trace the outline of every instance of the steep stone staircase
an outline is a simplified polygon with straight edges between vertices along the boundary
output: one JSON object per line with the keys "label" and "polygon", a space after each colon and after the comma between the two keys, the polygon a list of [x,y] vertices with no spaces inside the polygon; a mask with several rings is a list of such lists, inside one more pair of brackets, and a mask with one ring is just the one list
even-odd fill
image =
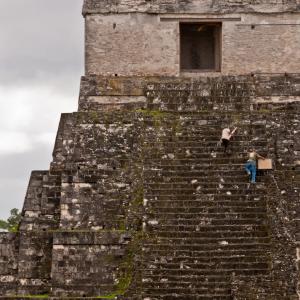
{"label": "steep stone staircase", "polygon": [[265,129],[263,125],[239,124],[239,130],[230,145],[231,154],[224,154],[222,148],[217,146],[222,127],[232,121],[230,114],[222,120],[218,115],[177,113],[179,114],[153,116],[146,121],[147,131],[144,143],[145,147],[144,160],[145,212],[144,229],[148,238],[143,246],[142,277],[142,299],[152,300],[165,299],[231,299],[231,282],[233,274],[244,277],[268,273],[269,266],[269,254],[270,242],[267,223],[265,191],[263,178],[259,177],[257,185],[250,185],[248,177],[243,169],[249,145],[259,149],[265,146],[265,141],[256,137],[263,135]]}

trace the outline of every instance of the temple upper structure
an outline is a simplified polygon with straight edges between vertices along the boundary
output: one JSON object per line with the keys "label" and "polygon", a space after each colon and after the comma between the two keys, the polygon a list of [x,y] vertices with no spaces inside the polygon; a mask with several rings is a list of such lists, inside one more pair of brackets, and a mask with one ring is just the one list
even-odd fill
{"label": "temple upper structure", "polygon": [[300,23],[299,19],[300,5],[298,0],[264,0],[256,1],[202,0],[167,0],[109,1],[86,0],[84,5],[83,12],[86,22],[86,74],[128,76],[192,76],[201,73],[205,75],[237,75],[255,73],[298,73],[300,66],[299,40],[300,30]]}

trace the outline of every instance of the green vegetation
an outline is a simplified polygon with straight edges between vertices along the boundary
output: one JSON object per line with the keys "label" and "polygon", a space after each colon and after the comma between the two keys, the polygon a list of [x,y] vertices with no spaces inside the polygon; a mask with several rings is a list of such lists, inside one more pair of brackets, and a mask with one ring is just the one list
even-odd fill
{"label": "green vegetation", "polygon": [[86,119],[86,114],[87,116],[86,112],[79,112],[75,115],[77,116],[77,121],[79,124],[84,123],[84,122]]}
{"label": "green vegetation", "polygon": [[19,227],[19,225],[21,218],[21,214],[17,208],[13,208],[10,212],[10,217],[6,220],[0,220],[0,229],[11,232],[17,232]]}
{"label": "green vegetation", "polygon": [[94,298],[98,299],[114,299],[120,294],[114,293],[109,295],[103,296],[98,296]]}
{"label": "green vegetation", "polygon": [[273,111],[269,109],[261,108],[257,111],[258,114],[265,113],[266,114],[274,112]]}
{"label": "green vegetation", "polygon": [[131,203],[131,204],[134,209],[138,209],[143,205],[144,195],[144,189],[142,185],[140,185],[140,186],[136,188],[133,194],[134,194],[134,198],[132,202]]}
{"label": "green vegetation", "polygon": [[93,122],[94,123],[100,122],[99,121],[99,117],[97,112],[95,111],[90,111],[89,115]]}
{"label": "green vegetation", "polygon": [[118,231],[124,232],[126,229],[126,221],[123,219],[122,219],[118,221],[119,223],[119,227]]}

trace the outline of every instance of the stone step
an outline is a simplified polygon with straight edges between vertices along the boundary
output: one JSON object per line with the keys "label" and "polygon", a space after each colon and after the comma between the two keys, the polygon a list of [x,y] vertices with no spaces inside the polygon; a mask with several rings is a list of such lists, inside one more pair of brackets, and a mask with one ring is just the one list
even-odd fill
{"label": "stone step", "polygon": [[[178,148],[183,149],[189,149],[192,147],[200,147],[207,148],[216,147],[219,141],[220,141],[220,137],[213,140],[206,140],[202,139],[190,141],[178,141],[180,140],[172,141],[165,141],[158,138],[155,140],[151,139],[151,141],[147,141],[147,139],[144,143],[144,146],[156,149],[157,148],[162,147],[166,149],[174,149]],[[241,146],[243,150],[248,148],[245,147],[266,147],[267,145],[267,141],[262,140],[264,141],[257,140],[253,141],[247,140],[242,141],[236,140],[231,140],[230,142],[230,146],[234,146],[240,149],[241,152]]]}
{"label": "stone step", "polygon": [[[200,136],[207,137],[216,137],[220,138],[222,133],[222,128],[217,126],[213,126],[209,125],[210,126],[203,126],[199,127],[199,125],[197,128],[191,127],[182,126],[175,129],[175,130],[171,127],[169,133],[166,128],[166,131],[168,134],[177,136],[196,137]],[[258,128],[254,129],[250,126],[247,126],[242,128],[238,128],[232,139],[237,139],[241,138],[248,137],[248,139],[257,139],[258,137],[260,140],[262,135],[263,137],[266,132],[266,128]]]}
{"label": "stone step", "polygon": [[156,269],[160,268],[161,269],[167,268],[174,269],[186,269],[193,268],[208,269],[215,270],[213,269],[227,268],[240,269],[247,268],[250,266],[258,266],[258,264],[263,264],[266,266],[270,259],[268,255],[252,257],[248,253],[244,257],[238,256],[228,257],[224,256],[216,257],[201,257],[197,256],[191,257],[178,257],[172,258],[165,253],[160,253],[165,256],[159,256],[151,255],[147,256],[147,261],[143,263],[145,264],[146,268]]}
{"label": "stone step", "polygon": [[[299,298],[300,297],[293,292],[287,293],[286,292],[285,290],[281,290],[275,291],[277,290],[272,289],[272,292],[270,292],[269,293],[268,288],[266,288],[266,293],[260,292],[258,297],[260,297],[256,299],[269,300],[298,300]],[[249,299],[249,294],[246,290],[246,294],[241,293],[239,292],[238,300],[239,299]]]}
{"label": "stone step", "polygon": [[196,195],[185,195],[187,194],[179,195],[154,195],[146,194],[145,192],[144,199],[151,201],[165,202],[169,201],[173,202],[178,201],[190,201],[188,202],[195,201],[204,201],[202,202],[209,201],[213,202],[220,201],[229,201],[233,202],[246,200],[245,201],[261,202],[265,201],[266,196],[265,194],[259,195],[258,195],[253,192],[254,193],[249,193],[245,195],[241,194],[217,194],[197,195],[197,200],[195,196]]}
{"label": "stone step", "polygon": [[181,221],[186,221],[195,220],[199,222],[203,221],[208,220],[213,222],[219,220],[230,221],[235,220],[233,221],[238,221],[243,219],[247,219],[258,220],[265,219],[266,214],[263,212],[234,212],[227,213],[221,212],[217,213],[211,212],[187,213],[178,212],[174,213],[152,212],[148,212],[146,217],[150,220],[155,219],[162,223],[174,220]]}
{"label": "stone step", "polygon": [[[186,166],[188,165],[180,166],[178,164],[178,169],[165,170],[160,166],[153,166],[146,165],[145,167],[144,174],[145,178],[155,176],[159,173],[160,175],[160,179],[165,177],[172,178],[190,178],[194,179],[208,177],[224,178],[225,179],[230,177],[234,178],[243,177],[247,176],[245,172],[244,166],[238,165],[238,169],[234,170],[229,170],[225,169],[221,170],[209,169],[204,170],[198,167],[197,165],[193,166]],[[169,168],[174,167],[168,165]],[[258,178],[261,175],[257,174]]]}
{"label": "stone step", "polygon": [[[197,207],[172,207],[174,208],[166,207],[159,207],[151,208],[151,214],[156,214],[157,212],[160,216],[162,213],[171,214],[176,214],[180,213],[180,215],[190,214],[194,214],[196,215],[205,213],[206,214],[227,213],[248,213],[252,214],[257,213],[267,213],[266,207],[222,207],[217,207],[212,208],[206,207],[201,208]],[[145,212],[148,213],[148,211]]]}
{"label": "stone step", "polygon": [[232,296],[227,294],[219,295],[212,294],[208,294],[200,295],[197,292],[196,294],[190,291],[189,291],[187,296],[186,294],[182,295],[173,293],[169,294],[161,294],[159,291],[157,294],[151,293],[143,293],[141,299],[139,298],[137,299],[143,300],[172,300],[176,299],[185,300],[232,300]]}
{"label": "stone step", "polygon": [[[195,274],[197,275],[189,274],[181,274],[181,276],[179,276],[175,274],[168,274],[168,280],[170,280],[173,282],[179,283],[182,282],[201,283],[209,285],[210,284],[214,285],[215,284],[222,284],[227,283],[231,281],[231,274],[227,275],[220,272],[215,272],[212,274],[204,274],[206,275],[200,274]],[[149,278],[149,283],[151,279],[156,279],[158,277],[155,275],[150,274],[152,273],[148,273],[146,278]],[[160,280],[156,281],[159,282]]]}
{"label": "stone step", "polygon": [[188,162],[200,164],[243,164],[247,161],[248,157],[247,158],[247,153],[242,154],[239,156],[234,152],[230,148],[231,154],[222,152],[217,153],[213,151],[205,152],[189,151],[191,150],[182,149],[179,151],[175,148],[169,149],[171,148],[162,148],[157,149],[153,149],[144,153],[144,160],[146,163],[150,160],[157,162],[165,162],[182,163],[186,164]]}
{"label": "stone step", "polygon": [[[223,218],[218,219],[210,217],[204,217],[203,220],[199,220],[199,218],[179,219],[161,219],[159,224],[155,225],[151,224],[151,226],[148,222],[147,226],[153,228],[157,228],[157,227],[161,228],[163,226],[179,226],[190,225],[188,226],[195,225],[193,226],[207,225],[207,224],[215,226],[222,225],[222,226],[231,225],[263,225],[266,223],[266,219],[264,215],[264,214],[259,218],[253,216],[249,218],[229,219]],[[156,221],[158,220],[153,220]]]}
{"label": "stone step", "polygon": [[214,245],[222,247],[227,245],[252,244],[266,244],[270,242],[270,238],[265,236],[263,237],[239,237],[241,236],[235,237],[227,237],[224,241],[224,237],[184,237],[186,238],[180,237],[166,237],[156,236],[154,239],[157,245],[163,244],[161,245],[166,245],[168,244],[176,246],[187,245],[198,245],[201,247],[204,243],[206,246],[210,245]]}
{"label": "stone step", "polygon": [[170,262],[179,264],[184,263],[199,263],[197,262],[204,263],[212,264],[225,263],[223,262],[229,263],[236,262],[253,263],[264,262],[269,261],[269,256],[264,255],[260,255],[261,253],[256,256],[252,256],[249,254],[242,256],[243,255],[238,255],[224,256],[226,255],[218,256],[213,256],[213,257],[205,255],[206,256],[180,256],[178,255],[174,257],[169,255],[161,255],[147,254],[147,262]]}
{"label": "stone step", "polygon": [[[247,243],[235,243],[237,244],[230,243],[222,245],[217,243],[203,244],[176,244],[176,250],[195,251],[208,251],[208,252],[216,250],[222,251],[227,250],[267,250],[270,246],[269,242],[264,243],[260,243],[251,242]],[[145,243],[143,247],[149,249],[149,251],[157,250],[170,251],[174,250],[174,244],[170,243],[161,244],[163,243],[157,244]]]}
{"label": "stone step", "polygon": [[[236,119],[238,112],[227,112],[231,114],[226,115],[225,110],[221,115],[220,112],[215,112],[211,110],[207,111],[200,111],[197,113],[185,111],[179,112],[161,112],[166,114],[157,117],[149,115],[148,116],[144,115],[143,118],[144,124],[149,126],[162,125],[169,125],[168,128],[172,125],[182,128],[186,127],[189,128],[194,124],[193,128],[197,127],[202,128],[220,130],[231,125],[232,128],[236,123],[239,131],[250,129],[254,130],[259,129],[266,129],[266,121],[264,120],[256,122],[251,122],[250,114],[248,115],[249,119],[247,120],[243,119],[237,123],[234,119]],[[239,116],[245,117],[245,112]]]}
{"label": "stone step", "polygon": [[[198,151],[191,152],[188,150],[183,149],[182,151],[177,151],[173,149],[170,150],[166,149],[152,149],[150,154],[148,151],[144,154],[145,161],[150,160],[160,161],[164,162],[165,161],[188,160],[201,162],[206,163],[217,164],[224,163],[245,163],[247,160],[247,153],[243,153],[239,155],[232,151],[232,149],[228,148],[229,149],[228,153],[220,152],[210,151],[212,152],[196,152]],[[174,155],[174,159],[170,159],[167,155],[169,154]]]}
{"label": "stone step", "polygon": [[192,282],[187,279],[189,278],[185,278],[184,281],[174,281],[164,280],[164,278],[163,277],[160,281],[144,280],[143,282],[143,286],[148,288],[152,287],[160,289],[163,288],[174,288],[172,287],[181,288],[187,288],[210,289],[208,290],[215,289],[231,289],[231,284],[229,280],[228,281],[218,282],[208,282],[204,280],[199,280],[197,283],[196,281]]}
{"label": "stone step", "polygon": [[187,232],[193,231],[191,232],[220,232],[218,231],[227,232],[241,232],[250,231],[248,232],[255,231],[263,231],[267,230],[265,225],[243,224],[234,224],[226,225],[222,224],[216,225],[199,225],[196,221],[194,225],[182,224],[184,225],[167,225],[161,224],[156,228],[152,228],[152,232],[154,229],[158,231],[171,231],[173,230]]}
{"label": "stone step", "polygon": [[162,201],[153,200],[145,202],[145,206],[155,209],[179,209],[177,210],[186,209],[196,209],[225,208],[235,208],[239,209],[254,208],[265,208],[266,202],[265,200],[256,201],[258,200],[243,200],[237,199],[236,201],[232,200],[227,200],[227,201],[216,199],[208,200],[204,200],[160,200]]}
{"label": "stone step", "polygon": [[234,257],[265,257],[265,255],[269,255],[268,251],[264,248],[260,249],[226,249],[228,248],[211,250],[207,251],[206,249],[202,250],[188,249],[185,250],[175,249],[168,250],[170,249],[163,250],[165,249],[148,248],[144,248],[143,251],[147,258],[156,257],[187,257],[193,259],[217,259],[223,257],[227,258]]}
{"label": "stone step", "polygon": [[[225,295],[231,295],[231,289],[230,285],[226,285],[222,284],[213,286],[204,286],[192,284],[180,285],[171,285],[175,283],[166,284],[154,282],[152,284],[146,283],[143,284],[143,295],[151,295],[151,298],[142,298],[145,299],[153,299],[153,296],[157,295],[161,299],[166,299],[160,297],[170,293],[176,297],[174,298],[181,297],[177,299],[185,299],[192,294],[196,293],[197,298],[188,298],[189,299],[200,299],[202,298],[198,298],[198,297],[205,296],[203,299],[208,299],[207,296],[211,294],[211,299],[215,299],[215,297],[219,295],[223,297]],[[174,299],[173,297],[169,299]]]}
{"label": "stone step", "polygon": [[[221,114],[225,112],[223,111],[240,113],[242,111],[248,112],[250,108],[250,103],[245,103],[242,96],[220,96],[206,97],[197,98],[197,102],[192,104],[182,101],[182,96],[177,93],[172,94],[168,91],[170,98],[163,101],[163,103],[147,103],[147,108],[155,111],[163,109],[169,113],[184,113],[191,113],[195,111],[198,113],[203,111],[205,114],[208,111],[218,112]],[[230,102],[224,102],[225,97],[226,97],[226,101],[230,99]],[[175,101],[180,97],[181,101]]]}
{"label": "stone step", "polygon": [[208,271],[216,270],[220,270],[224,269],[233,271],[236,270],[255,269],[253,270],[260,269],[268,269],[270,264],[263,262],[242,262],[238,261],[234,262],[228,262],[224,261],[218,262],[212,262],[214,261],[203,263],[204,262],[192,263],[170,263],[172,262],[165,263],[150,261],[146,261],[142,266],[143,268],[157,270],[162,272],[166,269],[169,271],[174,269],[174,272],[185,269],[187,270],[191,269],[192,270],[210,270]]}
{"label": "stone step", "polygon": [[268,232],[264,230],[248,231],[219,231],[217,230],[213,232],[214,231],[193,231],[195,232],[187,231],[165,231],[155,230],[154,232],[149,234],[150,237],[169,238],[193,239],[196,238],[217,238],[221,240],[223,240],[226,238],[230,239],[231,238],[268,238]]}
{"label": "stone step", "polygon": [[[206,181],[204,178],[198,179],[194,178],[192,179],[178,178],[178,181],[172,180],[172,178],[167,177],[163,177],[159,176],[151,178],[144,178],[144,184],[145,188],[150,188],[148,189],[155,188],[163,189],[174,188],[187,188],[191,187],[194,188],[199,186],[208,188],[213,187],[217,189],[230,188],[236,188],[234,189],[243,188],[249,188],[249,175],[245,176],[242,180],[238,180],[238,178],[230,180],[226,180],[222,178],[212,177],[207,176]],[[265,189],[265,185],[261,183],[254,186],[257,189]],[[263,179],[263,177],[261,176],[258,178]]]}
{"label": "stone step", "polygon": [[217,190],[216,188],[200,188],[197,190],[196,188],[168,189],[153,189],[145,190],[145,196],[147,199],[151,197],[169,196],[170,200],[182,195],[189,196],[198,194],[198,196],[202,194],[211,195],[217,194],[220,195],[255,195],[259,196],[260,195],[264,195],[266,190],[255,187],[260,185],[258,184],[249,184],[249,188],[237,189],[230,188]]}
{"label": "stone step", "polygon": [[153,286],[149,287],[146,285],[144,285],[143,292],[144,296],[148,294],[152,296],[155,295],[159,296],[168,294],[177,295],[177,296],[182,295],[183,298],[179,298],[182,299],[186,299],[187,295],[196,294],[198,298],[195,299],[199,299],[199,296],[204,296],[211,295],[211,297],[220,296],[231,295],[231,291],[230,287],[207,288],[208,287],[177,287],[179,286],[173,287],[161,287],[157,286],[155,287]]}
{"label": "stone step", "polygon": [[[156,138],[159,143],[172,142],[176,143],[179,142],[179,143],[184,142],[197,142],[202,144],[208,142],[213,142],[218,143],[220,140],[221,136],[221,132],[207,132],[207,131],[190,134],[189,134],[185,132],[168,132],[164,131],[164,135],[160,136],[161,135],[157,135]],[[234,137],[230,139],[230,143],[234,144],[238,142],[246,142],[253,141],[266,142],[262,139],[257,139],[256,137],[252,137],[248,135],[235,134]],[[148,143],[147,139],[145,143]]]}
{"label": "stone step", "polygon": [[161,270],[159,269],[145,268],[141,268],[142,273],[144,278],[149,276],[149,275],[161,277],[166,278],[170,278],[169,276],[202,276],[222,274],[224,276],[230,276],[234,272],[236,276],[251,276],[268,274],[269,270],[266,264],[263,268],[259,268],[237,269],[233,268],[225,269],[198,269],[200,268],[195,269],[189,268],[191,269],[165,269]]}
{"label": "stone step", "polygon": [[[246,161],[248,157],[248,146],[242,146],[234,145],[230,144],[228,148],[228,152],[224,154],[224,148],[216,145],[207,147],[198,146],[180,147],[172,147],[158,146],[144,149],[144,153],[147,157],[151,157],[151,155],[156,155],[160,154],[161,156],[171,154],[185,155],[186,158],[201,159],[211,159],[212,161],[217,158],[227,158],[229,159],[242,158]],[[118,153],[115,154],[118,155]]]}
{"label": "stone step", "polygon": [[168,171],[181,171],[179,172],[188,171],[197,171],[201,170],[201,172],[205,173],[205,171],[212,171],[219,172],[221,175],[226,169],[227,173],[229,171],[233,172],[243,171],[243,174],[245,174],[244,164],[232,164],[234,163],[228,164],[208,164],[210,163],[204,164],[198,164],[196,161],[194,162],[186,160],[184,164],[181,160],[179,164],[179,162],[171,161],[170,162],[164,161],[152,161],[148,160],[147,164],[145,164],[145,170]]}
{"label": "stone step", "polygon": [[219,161],[203,160],[201,161],[197,159],[185,159],[187,158],[181,159],[177,158],[171,159],[154,159],[146,158],[144,162],[147,165],[146,169],[152,168],[168,170],[169,169],[182,167],[189,166],[193,170],[199,170],[200,166],[203,171],[208,169],[213,170],[219,170],[221,171],[225,169],[239,171],[243,170],[245,176],[245,167],[246,159],[238,159],[240,160],[233,159],[232,161],[227,159],[220,159]]}
{"label": "stone step", "polygon": [[[161,115],[159,119],[160,119],[161,123],[170,125],[174,124],[174,120],[178,122],[178,126],[182,127],[186,127],[190,128],[192,124],[192,128],[207,128],[205,129],[214,128],[217,130],[223,130],[224,126],[228,126],[228,122],[233,123],[232,116],[236,117],[236,113],[224,112],[221,116],[219,113],[214,114],[213,110],[208,112],[201,112],[197,113],[181,112],[167,113],[165,116]],[[255,129],[266,129],[265,122],[262,123],[247,122],[247,124],[241,122],[237,125],[239,130],[250,128]],[[150,116],[144,116],[144,123],[148,125],[157,125],[157,119]],[[245,116],[244,112],[241,116]],[[228,118],[225,117],[227,113]]]}
{"label": "stone step", "polygon": [[[166,190],[171,189],[175,190],[179,189],[186,190],[193,190],[201,187],[201,189],[209,189],[214,188],[212,189],[220,190],[225,189],[226,191],[232,189],[236,190],[241,189],[248,189],[249,187],[249,182],[237,182],[239,181],[232,182],[210,182],[208,178],[207,181],[199,182],[200,181],[184,182],[147,182],[147,180],[144,184],[144,188],[147,189],[155,191],[156,190]],[[260,184],[256,184],[255,187],[256,190],[266,189],[264,185]]]}
{"label": "stone step", "polygon": [[217,219],[225,219],[225,220],[233,218],[236,220],[239,218],[255,218],[253,219],[261,218],[265,218],[266,214],[264,211],[254,212],[249,211],[237,212],[228,212],[224,211],[218,212],[211,211],[201,212],[203,211],[197,212],[186,212],[180,211],[172,212],[166,211],[168,212],[156,211],[148,211],[147,216],[149,219],[154,218],[164,219],[164,220],[176,218],[181,219],[205,218],[206,217]]}
{"label": "stone step", "polygon": [[[249,181],[249,174],[248,176],[244,170],[243,171],[243,175],[233,176],[229,176],[227,175],[223,176],[219,174],[216,174],[204,176],[201,173],[201,176],[192,176],[189,174],[185,174],[181,176],[172,175],[170,176],[164,175],[166,176],[156,176],[158,172],[153,171],[153,174],[150,175],[149,173],[145,176],[144,177],[146,183],[165,183],[184,184],[188,184],[205,183],[209,182],[210,183],[214,183],[218,184],[229,183],[233,184],[234,183],[244,183]],[[261,177],[259,174],[257,177]]]}
{"label": "stone step", "polygon": [[[214,146],[217,152],[222,153],[223,147],[220,141],[220,136],[209,137],[211,138],[201,136],[197,137],[183,138],[179,136],[157,136],[147,140],[145,140],[143,144],[145,146],[145,150],[153,150],[153,151],[161,149],[177,149],[183,151],[187,148],[210,148]],[[237,151],[233,153],[239,153],[247,155],[247,151],[249,146],[254,145],[258,147],[263,147],[267,146],[267,141],[263,140],[252,140],[248,137],[245,137],[237,139],[231,139],[228,147],[234,147]],[[156,147],[152,149],[149,146]]]}
{"label": "stone step", "polygon": [[[233,164],[237,163],[243,163],[247,161],[248,157],[247,149],[241,151],[241,147],[235,147],[231,145],[228,148],[228,152],[224,154],[224,148],[219,147],[215,146],[209,147],[183,147],[178,150],[180,146],[170,147],[166,147],[162,146],[159,148],[144,149],[144,156],[147,160],[147,163],[152,157],[155,161],[164,160],[174,161],[176,159],[180,161],[185,160],[192,162],[198,160],[201,162],[206,163],[219,162],[223,159],[227,163],[232,161]],[[116,158],[122,159],[122,156],[116,154]]]}
{"label": "stone step", "polygon": [[[249,180],[250,176],[246,175],[242,177],[233,177],[227,178],[225,177],[207,176],[206,179],[203,177],[173,177],[161,176],[158,172],[157,176],[150,177],[144,177],[144,182],[145,186],[153,186],[158,185],[162,186],[164,185],[168,185],[172,186],[179,185],[183,187],[190,186],[196,186],[208,184],[212,184],[217,185],[217,189],[221,187],[218,185],[226,186],[231,185],[236,187],[240,185],[243,187],[248,187]],[[262,182],[264,178],[263,176],[257,176],[257,179],[261,179],[260,180],[259,188],[263,188]]]}
{"label": "stone step", "polygon": [[221,151],[216,151],[212,150],[208,152],[204,151],[191,151],[188,149],[172,149],[169,152],[168,149],[151,149],[151,153],[147,151],[144,155],[145,160],[151,159],[158,160],[171,160],[168,155],[169,154],[174,155],[174,159],[184,160],[187,159],[192,160],[190,161],[196,160],[200,162],[209,163],[207,162],[214,163],[219,163],[223,161],[225,163],[235,163],[239,162],[244,163],[247,161],[247,153],[238,153],[234,152],[231,148],[228,148],[228,152],[224,154],[224,150],[222,147]]}

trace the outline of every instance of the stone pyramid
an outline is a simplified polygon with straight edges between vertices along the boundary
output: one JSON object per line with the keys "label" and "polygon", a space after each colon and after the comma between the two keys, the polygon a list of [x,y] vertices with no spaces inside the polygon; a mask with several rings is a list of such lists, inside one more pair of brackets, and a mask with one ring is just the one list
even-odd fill
{"label": "stone pyramid", "polygon": [[[32,172],[23,208],[18,233],[0,233],[0,299],[44,299],[209,300],[298,300],[299,269],[300,181],[300,53],[299,48],[300,26],[299,20],[300,8],[298,0],[273,1],[205,0],[85,0],[83,10],[86,23],[86,72],[81,81],[78,112],[62,114],[49,170]],[[272,160],[272,170],[258,170],[257,184],[251,184],[244,168],[250,147]],[[225,153],[219,143],[222,128],[239,127],[229,146],[229,152]]]}

